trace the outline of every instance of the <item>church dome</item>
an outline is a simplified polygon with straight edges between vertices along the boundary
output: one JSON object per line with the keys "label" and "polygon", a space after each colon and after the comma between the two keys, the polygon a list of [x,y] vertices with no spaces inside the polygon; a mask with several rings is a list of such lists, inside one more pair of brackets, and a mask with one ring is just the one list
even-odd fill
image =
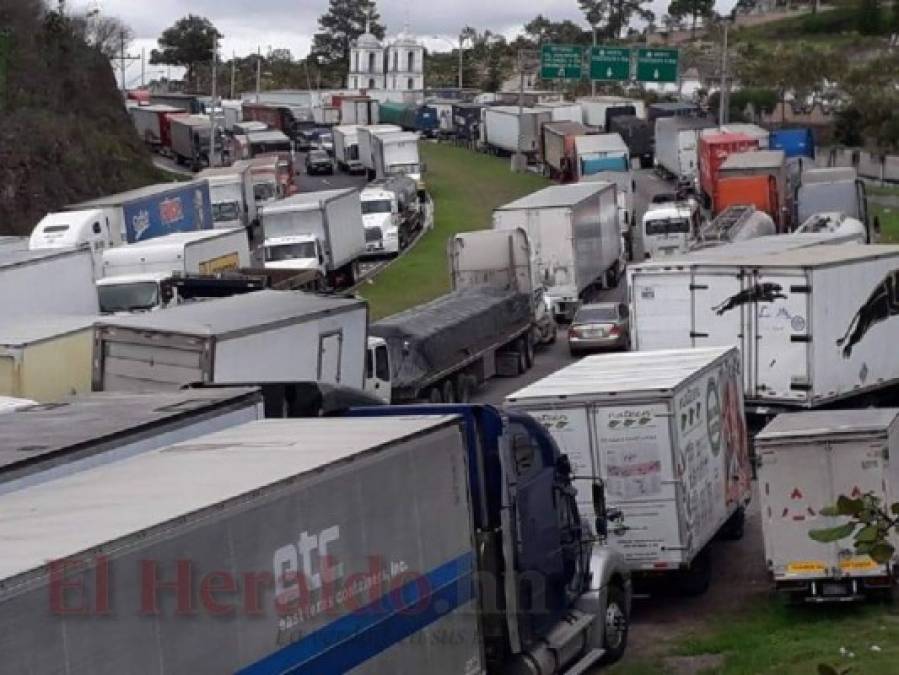
{"label": "church dome", "polygon": [[403,47],[410,48],[421,47],[421,45],[409,31],[404,28],[396,37],[391,44],[391,46],[398,47]]}
{"label": "church dome", "polygon": [[382,46],[379,40],[371,32],[366,32],[359,36],[355,42],[355,46],[360,48],[381,49]]}

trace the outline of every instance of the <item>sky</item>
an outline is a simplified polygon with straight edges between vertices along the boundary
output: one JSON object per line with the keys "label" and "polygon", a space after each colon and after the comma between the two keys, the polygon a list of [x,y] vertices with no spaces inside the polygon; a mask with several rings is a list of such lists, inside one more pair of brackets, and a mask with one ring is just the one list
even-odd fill
{"label": "sky", "polygon": [[[260,48],[264,53],[270,48],[289,48],[295,58],[304,57],[309,51],[319,16],[326,11],[329,0],[152,0],[147,2],[131,0],[67,0],[70,11],[98,8],[104,13],[120,18],[134,30],[135,36],[130,53],[139,56],[144,49],[149,60],[150,50],[156,47],[156,39],[165,28],[189,13],[208,17],[224,36],[220,44],[222,59],[249,54]],[[431,51],[445,51],[451,49],[446,40],[455,40],[461,28],[467,25],[513,37],[527,21],[541,13],[553,20],[571,19],[586,26],[576,0],[501,0],[497,2],[478,0],[447,0],[425,3],[408,0],[378,0],[377,6],[389,36],[398,33],[406,23]],[[126,78],[129,88],[140,84],[141,65],[136,61],[127,65]],[[166,69],[146,64],[147,80],[166,74]],[[652,0],[652,9],[660,16],[664,13],[668,0]],[[717,11],[727,11],[735,0],[718,0]],[[180,70],[172,69],[172,76],[180,76]]]}

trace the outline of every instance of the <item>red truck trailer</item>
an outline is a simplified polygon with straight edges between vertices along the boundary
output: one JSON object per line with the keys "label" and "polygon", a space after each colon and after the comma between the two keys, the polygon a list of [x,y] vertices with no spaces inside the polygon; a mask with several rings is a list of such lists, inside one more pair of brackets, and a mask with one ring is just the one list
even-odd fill
{"label": "red truck trailer", "polygon": [[717,210],[720,211],[732,205],[753,205],[769,214],[778,227],[778,232],[786,232],[793,229],[791,192],[783,150],[760,150],[730,155],[718,169],[718,197]]}
{"label": "red truck trailer", "polygon": [[718,213],[721,209],[717,202],[719,171],[720,167],[730,155],[758,149],[758,141],[745,134],[728,133],[701,136],[699,140],[699,183],[700,191],[705,201],[706,206],[712,210],[713,214]]}
{"label": "red truck trailer", "polygon": [[171,148],[171,136],[170,121],[173,116],[188,115],[186,110],[167,105],[158,104],[134,107],[129,110],[134,125],[138,134],[151,149],[158,151]]}

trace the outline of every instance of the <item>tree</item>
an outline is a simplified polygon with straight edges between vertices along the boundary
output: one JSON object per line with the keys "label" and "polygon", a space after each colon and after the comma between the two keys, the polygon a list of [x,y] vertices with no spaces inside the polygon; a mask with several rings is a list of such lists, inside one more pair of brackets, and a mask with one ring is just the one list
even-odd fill
{"label": "tree", "polygon": [[832,543],[853,536],[853,546],[857,554],[870,556],[876,563],[885,564],[891,560],[896,549],[889,540],[890,533],[899,527],[899,503],[895,503],[888,507],[871,492],[856,498],[850,498],[843,495],[838,496],[837,504],[821,509],[821,515],[831,517],[846,517],[850,519],[842,524],[834,527],[810,530],[809,535],[813,540],[823,543]]}
{"label": "tree", "polygon": [[311,53],[318,58],[323,66],[340,69],[341,75],[346,72],[349,66],[349,58],[351,43],[364,33],[367,25],[369,31],[379,39],[384,39],[385,27],[379,23],[380,18],[374,1],[364,0],[330,0],[328,11],[318,18],[319,33],[315,33]]}
{"label": "tree", "polygon": [[158,40],[159,49],[151,51],[150,63],[183,66],[187,69],[186,82],[193,82],[196,66],[201,63],[211,62],[215,41],[224,37],[207,18],[191,15],[178,20],[174,25],[164,31]]}
{"label": "tree", "polygon": [[577,44],[587,42],[587,34],[581,27],[569,20],[554,22],[540,14],[524,26],[525,35],[535,44],[548,43]]}
{"label": "tree", "polygon": [[881,9],[879,0],[861,0],[856,16],[857,28],[862,35],[878,35],[881,31]]}
{"label": "tree", "polygon": [[695,39],[695,33],[698,19],[710,16],[714,8],[715,0],[672,0],[668,7],[668,14],[673,17],[678,17],[682,18],[691,17],[691,39]]}
{"label": "tree", "polygon": [[122,51],[127,49],[134,37],[132,29],[122,21],[115,17],[102,15],[97,11],[92,11],[82,15],[77,15],[72,18],[73,31],[89,45],[99,51],[105,56],[110,59],[117,57]]}
{"label": "tree", "polygon": [[598,36],[611,40],[617,40],[630,24],[631,20],[635,17],[647,22],[653,20],[656,16],[642,5],[648,4],[651,0],[578,0],[578,5],[591,27],[595,28]]}

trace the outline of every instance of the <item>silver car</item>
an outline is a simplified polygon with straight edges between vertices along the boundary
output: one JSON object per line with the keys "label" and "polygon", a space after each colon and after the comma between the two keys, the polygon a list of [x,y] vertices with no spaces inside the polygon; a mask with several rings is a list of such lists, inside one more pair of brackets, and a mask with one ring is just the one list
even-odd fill
{"label": "silver car", "polygon": [[627,305],[622,303],[597,303],[582,305],[576,313],[568,331],[569,348],[572,356],[591,350],[604,349],[627,349],[629,342],[629,311]]}

